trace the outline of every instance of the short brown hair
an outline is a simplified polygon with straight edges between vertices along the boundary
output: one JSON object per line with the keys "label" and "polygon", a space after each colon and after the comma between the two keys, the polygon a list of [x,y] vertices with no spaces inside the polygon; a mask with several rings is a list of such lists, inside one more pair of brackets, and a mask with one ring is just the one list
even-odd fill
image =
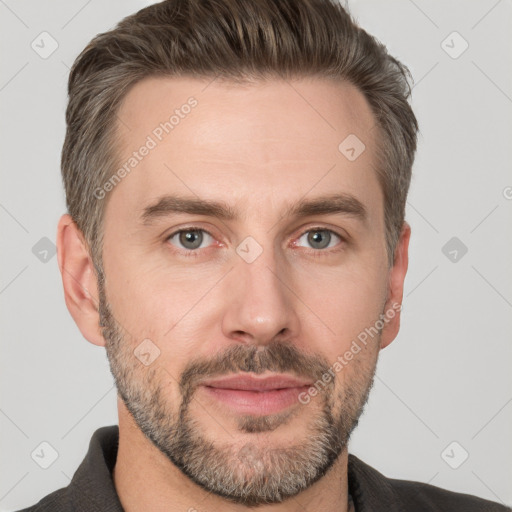
{"label": "short brown hair", "polygon": [[67,131],[63,147],[61,164],[68,211],[85,238],[97,271],[102,273],[103,214],[106,202],[95,197],[94,191],[109,179],[119,162],[116,152],[117,111],[123,98],[134,84],[150,76],[188,76],[200,78],[217,77],[237,82],[277,77],[284,78],[320,77],[351,82],[364,94],[374,114],[380,135],[378,176],[383,191],[386,228],[386,242],[390,265],[404,221],[406,201],[416,147],[418,124],[408,101],[411,91],[408,68],[387,53],[385,46],[358,26],[347,11],[335,0],[166,0],[145,8],[121,21],[113,30],[97,35],[78,56],[70,72],[68,87],[69,101],[66,112]]}

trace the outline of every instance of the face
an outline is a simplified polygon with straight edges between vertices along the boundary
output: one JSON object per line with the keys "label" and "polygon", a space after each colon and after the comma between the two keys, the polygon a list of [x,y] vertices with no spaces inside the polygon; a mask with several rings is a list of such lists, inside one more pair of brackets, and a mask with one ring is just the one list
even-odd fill
{"label": "face", "polygon": [[[169,460],[194,482],[218,495],[243,504],[278,503],[310,487],[338,460],[359,417],[371,386],[380,345],[398,316],[386,253],[383,195],[375,172],[377,132],[371,111],[362,94],[350,85],[312,79],[289,82],[279,80],[241,85],[185,79],[158,78],[142,81],[129,92],[118,113],[121,166],[128,163],[108,198],[104,220],[103,268],[106,281],[100,288],[100,313],[107,353],[120,396],[140,429]],[[338,147],[352,133],[366,146],[356,160]],[[218,379],[243,375],[253,380],[223,383]]]}

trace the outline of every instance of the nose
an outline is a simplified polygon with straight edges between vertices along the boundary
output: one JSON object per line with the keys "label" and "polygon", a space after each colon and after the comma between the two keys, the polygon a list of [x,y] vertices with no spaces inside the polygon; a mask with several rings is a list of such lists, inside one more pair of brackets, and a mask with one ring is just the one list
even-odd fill
{"label": "nose", "polygon": [[230,276],[229,289],[229,295],[223,319],[222,327],[225,337],[243,343],[258,345],[265,345],[273,341],[282,341],[299,336],[300,322],[297,313],[297,299],[293,293],[289,277],[284,260],[278,265],[275,255],[271,250],[265,250],[256,260],[251,263],[241,260],[237,262]]}

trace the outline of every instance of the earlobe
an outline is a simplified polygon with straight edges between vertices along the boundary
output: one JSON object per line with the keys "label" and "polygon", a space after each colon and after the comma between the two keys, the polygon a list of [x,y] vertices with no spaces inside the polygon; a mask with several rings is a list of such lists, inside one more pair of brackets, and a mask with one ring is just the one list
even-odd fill
{"label": "earlobe", "polygon": [[57,238],[57,246],[58,262],[63,284],[66,305],[70,313],[81,332],[86,339],[95,345],[104,346],[105,342],[99,324],[97,276],[83,235],[69,214],[65,214],[61,218],[58,225]]}
{"label": "earlobe", "polygon": [[404,282],[408,266],[408,250],[411,232],[411,229],[408,223],[404,222],[398,243],[396,247],[393,267],[389,270],[388,289],[388,294],[384,312],[388,320],[382,332],[381,341],[381,349],[389,345],[397,337],[400,327],[400,317],[401,313],[399,305],[402,305],[403,296]]}

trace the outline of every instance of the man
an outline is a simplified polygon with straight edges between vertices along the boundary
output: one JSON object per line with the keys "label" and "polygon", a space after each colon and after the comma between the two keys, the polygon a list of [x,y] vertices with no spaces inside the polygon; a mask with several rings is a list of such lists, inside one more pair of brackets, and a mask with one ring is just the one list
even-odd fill
{"label": "man", "polygon": [[403,217],[416,145],[417,122],[408,102],[407,69],[388,54],[383,46],[361,29],[337,3],[325,0],[171,0],[148,7],[122,21],[116,29],[96,37],[79,56],[71,71],[62,169],[69,213],[61,218],[58,229],[58,256],[68,309],[87,341],[105,347],[118,391],[119,426],[100,428],[92,438],[89,452],[67,488],[56,491],[28,510],[47,511],[292,511],[501,511],[506,507],[423,484],[388,479],[348,452],[348,441],[367,400],[380,351],[398,334],[410,230]]}

